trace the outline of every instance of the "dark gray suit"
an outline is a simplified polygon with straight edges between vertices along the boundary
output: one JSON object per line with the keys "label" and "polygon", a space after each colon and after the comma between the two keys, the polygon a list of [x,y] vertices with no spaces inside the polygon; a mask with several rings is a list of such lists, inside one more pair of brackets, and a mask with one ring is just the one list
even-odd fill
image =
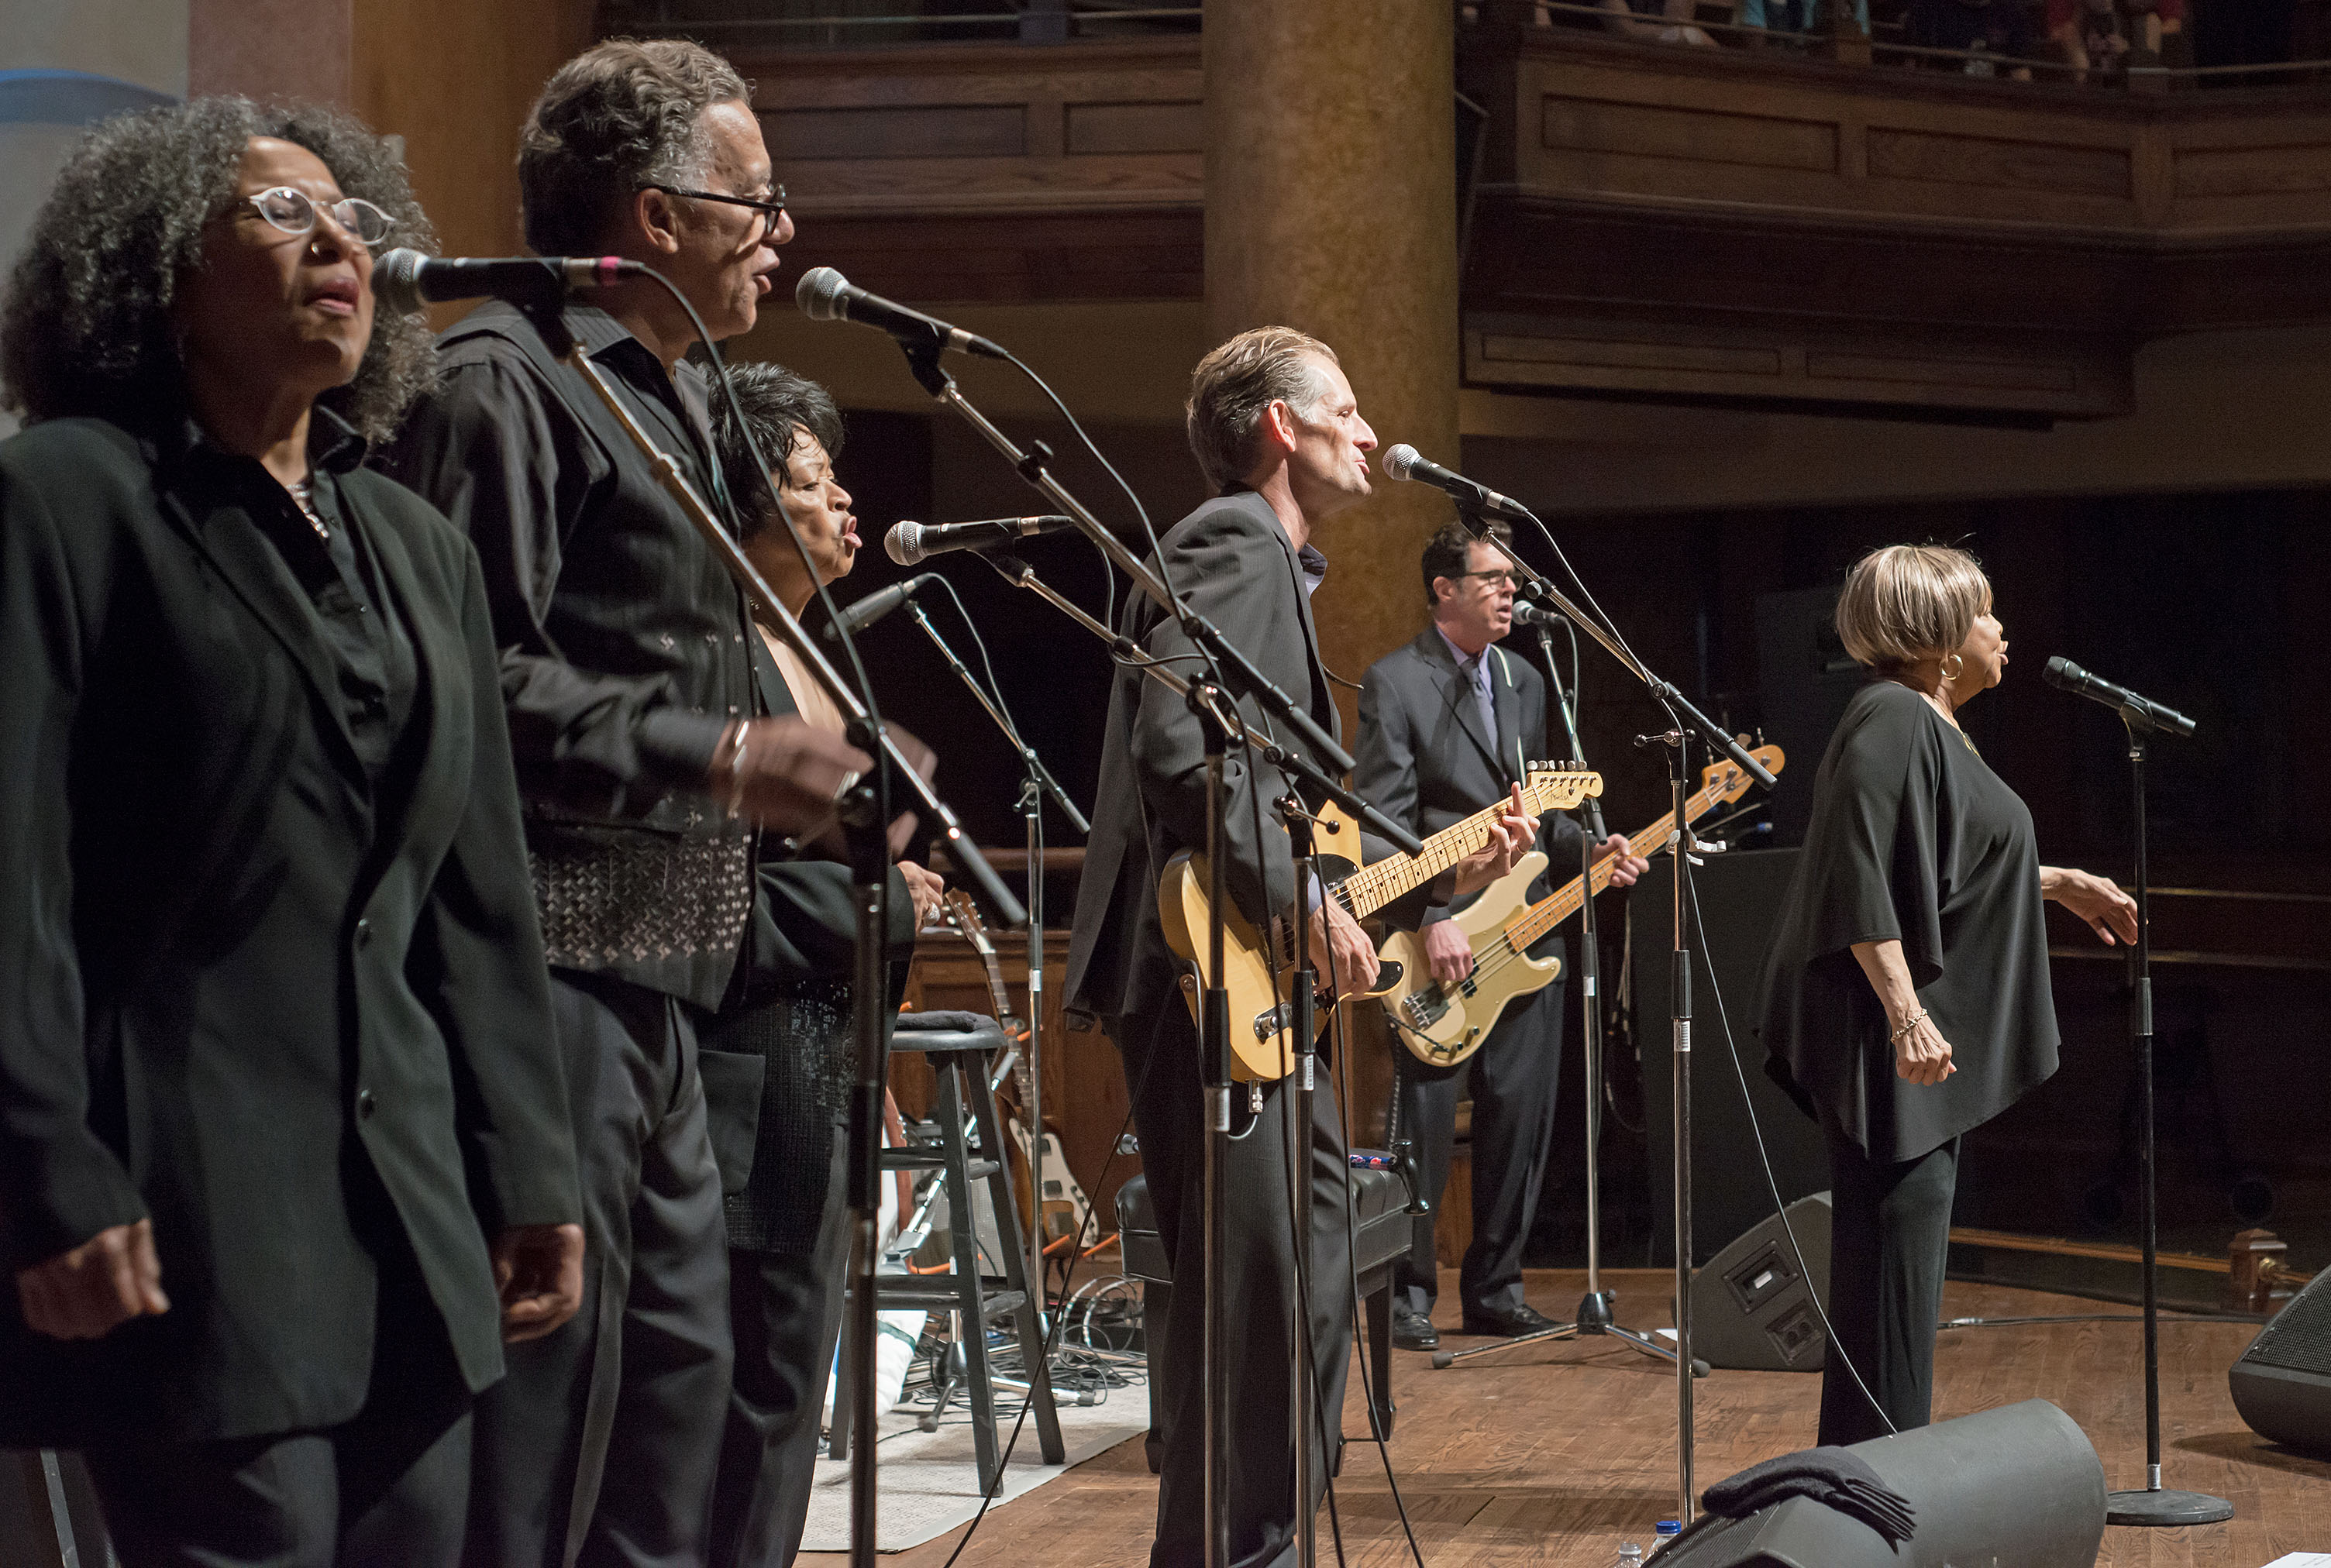
{"label": "dark gray suit", "polygon": [[[1414,1240],[1396,1280],[1416,1310],[1430,1312],[1438,1291],[1432,1231],[1451,1164],[1456,1104],[1470,1091],[1472,1236],[1462,1263],[1460,1292],[1467,1312],[1507,1312],[1522,1304],[1521,1261],[1551,1144],[1564,1017],[1564,984],[1560,981],[1510,1005],[1467,1066],[1443,1072],[1426,1068],[1396,1044],[1401,1122],[1413,1140],[1431,1213],[1416,1219]],[[1541,755],[1546,714],[1545,681],[1530,664],[1494,645],[1487,654],[1498,733],[1485,734],[1474,693],[1438,628],[1431,626],[1369,669],[1360,704],[1362,737],[1354,785],[1373,805],[1426,836],[1481,810],[1519,779],[1527,759]],[[1529,889],[1534,899],[1578,874],[1581,834],[1575,822],[1558,813],[1541,819],[1538,846],[1551,867]],[[1446,917],[1463,902],[1428,915],[1427,923]],[[1562,937],[1550,936],[1539,951],[1561,951]]]}
{"label": "dark gray suit", "polygon": [[[1112,687],[1094,823],[1080,886],[1064,993],[1067,1009],[1102,1020],[1121,1050],[1154,1209],[1175,1280],[1152,1400],[1165,1449],[1153,1565],[1172,1568],[1199,1561],[1203,1551],[1203,1345],[1202,1078],[1195,1031],[1158,924],[1157,878],[1174,853],[1204,847],[1206,793],[1202,730],[1181,699],[1139,671],[1120,668]],[[1230,1266],[1223,1281],[1236,1325],[1229,1513],[1233,1564],[1274,1564],[1291,1554],[1294,1478],[1288,1415],[1296,1280],[1280,1084],[1270,1084],[1255,1129],[1232,1145],[1226,1185],[1232,1195]],[[1209,501],[1166,533],[1161,549],[1173,583],[1262,671],[1332,732],[1337,724],[1302,579],[1305,566],[1325,570],[1315,551],[1299,557],[1282,525],[1260,496],[1242,492]],[[1345,1214],[1347,1165],[1333,1096],[1322,1085],[1307,1147],[1316,1215],[1310,1239],[1309,1322],[1324,1409],[1341,1411],[1352,1306]],[[1225,874],[1233,902],[1256,923],[1293,906],[1296,884],[1289,843],[1268,802],[1286,791],[1276,769],[1256,771],[1234,750],[1226,761]],[[1156,658],[1192,652],[1179,625],[1138,594],[1128,603],[1119,629]],[[1431,890],[1421,889],[1398,908],[1420,910]],[[1261,722],[1255,703],[1240,702],[1249,723]],[[1193,674],[1201,667],[1184,658],[1172,668]],[[1314,1506],[1325,1477],[1313,1477]]]}

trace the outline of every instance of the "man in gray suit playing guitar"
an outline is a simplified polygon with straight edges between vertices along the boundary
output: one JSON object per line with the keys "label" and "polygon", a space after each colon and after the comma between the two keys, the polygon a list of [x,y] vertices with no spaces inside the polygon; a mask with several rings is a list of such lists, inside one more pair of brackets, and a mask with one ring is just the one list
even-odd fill
{"label": "man in gray suit playing guitar", "polygon": [[[1433,623],[1369,669],[1360,703],[1362,736],[1354,787],[1390,818],[1428,835],[1474,813],[1519,782],[1546,734],[1546,683],[1534,667],[1494,646],[1511,632],[1515,590],[1509,565],[1498,550],[1452,521],[1426,544],[1421,568]],[[1467,1333],[1514,1335],[1553,1326],[1524,1300],[1520,1265],[1551,1144],[1564,1015],[1564,986],[1558,982],[1510,1003],[1469,1064],[1441,1070],[1425,1067],[1397,1043],[1399,1122],[1413,1143],[1427,1213],[1414,1221],[1414,1240],[1395,1278],[1393,1340],[1404,1349],[1431,1350],[1439,1343],[1431,1316],[1438,1290],[1433,1225],[1448,1178],[1458,1101],[1471,1098],[1472,1235],[1461,1266],[1462,1325]],[[1463,901],[1427,911],[1420,935],[1434,979],[1455,984],[1472,974],[1475,959],[1466,934],[1451,917]],[[1552,869],[1527,890],[1534,900],[1578,874],[1581,829],[1566,813],[1548,813],[1540,823],[1538,846]],[[1620,857],[1611,880],[1630,885],[1646,866],[1622,835],[1612,835],[1597,853]]]}
{"label": "man in gray suit playing guitar", "polygon": [[[1231,1568],[1274,1568],[1291,1560],[1298,1492],[1316,1506],[1325,1476],[1294,1477],[1289,1410],[1297,1262],[1288,1193],[1289,1159],[1308,1164],[1315,1196],[1308,1303],[1322,1411],[1340,1412],[1350,1341],[1351,1288],[1344,1204],[1347,1167],[1333,1093],[1322,1085],[1311,1127],[1290,1140],[1282,1126],[1281,1082],[1259,1084],[1263,1108],[1228,1157],[1231,1240],[1223,1279],[1206,1280],[1200,1181],[1204,1136],[1197,1035],[1159,914],[1158,885],[1174,855],[1204,846],[1206,791],[1203,734],[1186,706],[1134,665],[1121,662],[1113,683],[1095,813],[1077,908],[1063,1002],[1071,1022],[1098,1019],[1121,1050],[1152,1204],[1175,1280],[1151,1397],[1165,1447],[1152,1568],[1179,1568],[1202,1561],[1204,1535],[1204,1294],[1210,1282],[1231,1297],[1234,1402],[1227,1499]],[[1194,373],[1187,422],[1193,451],[1219,494],[1166,532],[1152,565],[1331,735],[1337,721],[1308,604],[1327,564],[1310,541],[1314,526],[1370,494],[1368,453],[1376,443],[1331,349],[1286,328],[1244,332],[1208,355]],[[1224,763],[1229,798],[1221,834],[1231,899],[1258,928],[1292,910],[1299,884],[1288,839],[1270,803],[1289,787],[1276,769],[1234,749]],[[1525,851],[1533,830],[1518,800],[1488,828],[1484,846],[1384,912],[1411,928],[1426,901],[1489,885]],[[1313,915],[1312,954],[1345,993],[1374,981],[1376,955],[1349,913],[1335,901]],[[1191,641],[1147,597],[1134,595],[1119,628],[1151,658],[1195,674]],[[1245,724],[1266,729],[1259,705],[1248,698],[1236,704]]]}

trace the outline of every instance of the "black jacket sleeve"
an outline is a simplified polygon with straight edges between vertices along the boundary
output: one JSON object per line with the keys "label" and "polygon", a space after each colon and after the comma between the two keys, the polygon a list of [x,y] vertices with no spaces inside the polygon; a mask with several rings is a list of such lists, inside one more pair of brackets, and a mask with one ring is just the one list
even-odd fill
{"label": "black jacket sleeve", "polygon": [[484,569],[512,745],[520,768],[621,787],[634,782],[701,786],[726,721],[680,706],[667,676],[632,677],[585,669],[560,649],[547,623],[562,571],[562,543],[576,525],[585,498],[612,472],[606,456],[523,356],[481,337],[444,368],[442,385],[415,409],[399,436],[391,466],[397,479],[429,499],[471,537]]}
{"label": "black jacket sleeve", "polygon": [[[1290,585],[1281,543],[1261,531],[1275,525],[1238,506],[1204,509],[1176,528],[1165,545],[1168,575],[1192,606],[1285,689],[1290,670],[1304,674],[1297,696],[1308,687],[1303,634],[1287,600]],[[1278,771],[1266,765],[1258,773],[1246,754],[1233,747],[1224,757],[1226,803],[1222,825],[1226,884],[1235,905],[1259,927],[1291,908],[1295,893],[1291,845],[1269,803],[1287,786]],[[1143,682],[1130,746],[1144,800],[1173,841],[1197,848],[1204,844],[1207,785],[1203,729],[1182,699],[1155,680]],[[1146,651],[1185,673],[1203,670],[1179,622],[1167,616],[1145,639]],[[1259,708],[1249,699],[1239,706],[1250,721],[1259,720]]]}
{"label": "black jacket sleeve", "polygon": [[145,1217],[147,1208],[126,1167],[90,1128],[84,992],[75,939],[70,743],[78,721],[87,614],[104,596],[87,576],[50,505],[41,477],[0,465],[0,1267],[10,1272],[53,1258],[104,1230]]}
{"label": "black jacket sleeve", "polygon": [[481,1223],[490,1236],[505,1227],[580,1221],[582,1215],[564,1074],[553,1030],[541,937],[529,884],[517,789],[506,726],[493,701],[495,655],[483,579],[473,552],[463,546],[461,628],[471,667],[472,770],[466,808],[414,930],[415,993],[425,1000],[448,1046],[457,1093],[458,1123]]}

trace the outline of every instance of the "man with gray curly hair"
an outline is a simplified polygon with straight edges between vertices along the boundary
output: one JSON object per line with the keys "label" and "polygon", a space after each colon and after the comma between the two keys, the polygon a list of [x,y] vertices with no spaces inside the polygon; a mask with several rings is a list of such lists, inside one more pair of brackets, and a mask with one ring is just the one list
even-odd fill
{"label": "man with gray curly hair", "polygon": [[[756,693],[754,632],[725,570],[578,370],[552,357],[523,311],[498,301],[479,309],[440,339],[441,382],[402,435],[391,469],[468,530],[484,565],[576,1136],[591,1254],[585,1307],[567,1329],[532,1346],[480,1407],[470,1560],[497,1565],[701,1563],[732,1361],[721,1193],[746,1180],[762,1088],[758,1057],[699,1050],[698,1031],[730,993],[756,905],[756,830],[800,833],[830,818],[836,795],[871,760],[839,736],[794,717],[771,717]],[[721,340],[750,329],[793,232],[744,81],[720,58],[688,42],[615,40],[569,61],[547,83],[522,133],[519,175],[528,240],[544,254],[614,254],[647,264],[672,284],[638,280],[564,306],[562,324],[699,493],[728,508],[699,371],[682,358],[702,336]]]}

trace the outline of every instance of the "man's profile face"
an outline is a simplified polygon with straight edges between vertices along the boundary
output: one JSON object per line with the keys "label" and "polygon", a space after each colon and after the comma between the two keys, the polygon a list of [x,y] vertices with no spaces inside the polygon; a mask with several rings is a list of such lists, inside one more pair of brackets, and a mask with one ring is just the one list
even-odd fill
{"label": "man's profile face", "polygon": [[1367,453],[1376,448],[1375,435],[1358,412],[1355,394],[1339,366],[1316,356],[1311,363],[1319,379],[1321,395],[1308,412],[1286,406],[1296,439],[1288,467],[1290,491],[1307,518],[1316,522],[1366,498],[1371,492]]}
{"label": "man's profile face", "polygon": [[[682,196],[671,196],[678,248],[662,268],[703,318],[709,337],[718,342],[748,331],[756,323],[759,300],[772,290],[781,263],[777,250],[795,233],[790,214],[781,214],[773,222],[754,208]],[[745,102],[731,100],[710,105],[699,119],[709,151],[702,189],[714,194],[774,201],[774,174],[757,119]]]}

